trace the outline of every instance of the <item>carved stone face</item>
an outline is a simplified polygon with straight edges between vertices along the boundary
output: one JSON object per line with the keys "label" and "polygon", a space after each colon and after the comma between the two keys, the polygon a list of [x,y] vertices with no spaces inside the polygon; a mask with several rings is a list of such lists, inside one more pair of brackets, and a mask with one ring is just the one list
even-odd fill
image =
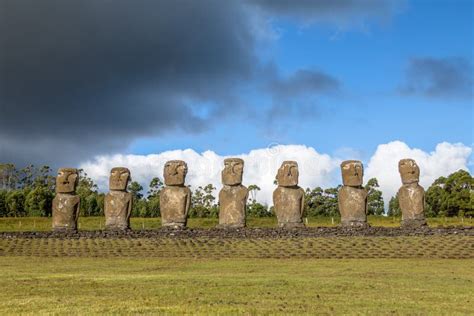
{"label": "carved stone face", "polygon": [[415,183],[419,182],[420,169],[416,163],[413,159],[403,159],[399,161],[399,165],[398,165],[400,176],[401,174],[402,183],[405,184]]}
{"label": "carved stone face", "polygon": [[224,168],[221,174],[222,176],[222,183],[225,185],[238,185],[242,183],[243,170],[244,166],[244,162],[242,159],[238,158],[229,158],[224,160]]}
{"label": "carved stone face", "polygon": [[185,182],[185,178],[187,173],[187,165],[185,161],[179,160],[172,160],[165,163],[164,169],[164,176],[165,184],[169,186],[183,186]]}
{"label": "carved stone face", "polygon": [[278,170],[277,177],[277,182],[279,186],[288,187],[290,187],[298,185],[298,180],[299,174],[298,165],[296,161],[284,161],[281,166]]}
{"label": "carved stone face", "polygon": [[78,170],[74,168],[61,168],[58,170],[58,174],[56,178],[56,192],[59,193],[74,193],[79,179],[78,174]]}
{"label": "carved stone face", "polygon": [[130,173],[129,169],[122,167],[116,167],[111,169],[109,181],[109,188],[110,190],[119,191],[126,191],[128,183],[130,179]]}
{"label": "carved stone face", "polygon": [[347,186],[361,186],[363,183],[363,166],[361,162],[356,160],[348,160],[341,163],[341,172],[342,174],[343,184]]}

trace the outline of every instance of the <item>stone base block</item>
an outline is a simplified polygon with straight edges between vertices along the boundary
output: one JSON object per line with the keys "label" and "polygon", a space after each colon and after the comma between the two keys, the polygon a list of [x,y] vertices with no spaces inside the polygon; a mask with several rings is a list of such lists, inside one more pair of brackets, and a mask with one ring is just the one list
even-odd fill
{"label": "stone base block", "polygon": [[359,229],[368,228],[371,226],[365,221],[342,221],[340,225],[341,227],[346,228],[355,228]]}
{"label": "stone base block", "polygon": [[244,224],[218,224],[216,227],[216,228],[221,229],[237,229],[244,228],[247,226]]}
{"label": "stone base block", "polygon": [[75,233],[79,230],[77,228],[63,227],[55,227],[51,230],[53,230],[53,232],[62,233]]}
{"label": "stone base block", "polygon": [[287,229],[301,228],[305,228],[305,224],[301,222],[285,222],[283,223],[278,223],[278,225],[280,228]]}
{"label": "stone base block", "polygon": [[186,228],[186,222],[172,222],[168,223],[163,223],[162,226],[168,228],[177,229],[181,229]]}
{"label": "stone base block", "polygon": [[105,230],[110,231],[126,231],[131,230],[131,228],[127,226],[119,226],[113,225],[109,225],[105,227]]}
{"label": "stone base block", "polygon": [[426,219],[422,218],[423,219],[406,219],[401,221],[401,227],[405,229],[407,229],[423,227],[427,226],[427,224]]}

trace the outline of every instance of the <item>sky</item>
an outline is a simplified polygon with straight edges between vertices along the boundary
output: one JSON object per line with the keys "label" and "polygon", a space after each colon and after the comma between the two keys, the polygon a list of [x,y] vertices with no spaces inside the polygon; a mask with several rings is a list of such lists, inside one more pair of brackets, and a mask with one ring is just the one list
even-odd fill
{"label": "sky", "polygon": [[12,162],[22,167],[27,164],[81,167],[106,191],[109,168],[119,165],[131,168],[133,178],[146,186],[153,176],[161,176],[165,159],[185,159],[189,165],[188,183],[195,186],[211,183],[220,188],[219,174],[224,157],[236,156],[245,158],[244,184],[257,184],[262,188],[259,198],[270,205],[275,171],[285,158],[299,161],[301,186],[332,186],[341,183],[339,165],[345,159],[361,159],[366,167],[366,179],[378,177],[386,202],[400,185],[396,159],[416,158],[421,168],[421,184],[428,187],[435,178],[462,169],[474,171],[473,155],[473,1],[304,0],[296,1],[273,0],[209,1],[97,0],[69,1],[0,0],[0,162]]}

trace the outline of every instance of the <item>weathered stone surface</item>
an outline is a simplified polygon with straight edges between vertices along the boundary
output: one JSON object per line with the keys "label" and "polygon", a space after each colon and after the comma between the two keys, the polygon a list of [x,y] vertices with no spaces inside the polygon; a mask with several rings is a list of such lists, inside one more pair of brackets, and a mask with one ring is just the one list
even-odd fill
{"label": "weathered stone surface", "polygon": [[361,162],[356,160],[348,160],[341,163],[341,170],[343,182],[343,186],[348,186],[357,187],[362,186],[363,182],[363,166]]}
{"label": "weathered stone surface", "polygon": [[244,160],[239,158],[228,158],[224,160],[224,168],[221,174],[223,184],[231,186],[234,185],[238,185],[242,183],[244,164]]}
{"label": "weathered stone surface", "polygon": [[175,228],[185,227],[187,222],[187,218],[191,202],[191,190],[184,185],[187,172],[187,165],[184,161],[178,160],[174,160],[166,162],[164,169],[164,177],[166,186],[160,193],[160,206],[162,225],[163,226]]}
{"label": "weathered stone surface", "polygon": [[341,162],[341,172],[343,181],[343,185],[338,194],[338,204],[341,217],[341,226],[346,227],[367,227],[367,191],[362,187],[363,179],[363,166],[360,161],[352,160]]}
{"label": "weathered stone surface", "polygon": [[402,182],[404,184],[418,183],[419,182],[420,170],[418,166],[415,161],[416,160],[410,159],[401,159],[398,166]]}
{"label": "weathered stone surface", "polygon": [[224,185],[219,194],[219,223],[218,227],[223,228],[240,228],[246,226],[246,204],[248,197],[248,189],[241,184],[243,175],[244,161],[238,158],[229,158],[224,160],[224,168],[222,172],[222,181]]}
{"label": "weathered stone surface", "polygon": [[224,185],[224,186],[219,193],[219,227],[224,228],[240,228],[246,226],[246,204],[248,197],[248,190],[245,186],[241,185],[232,186]]}
{"label": "weathered stone surface", "polygon": [[73,168],[59,168],[56,180],[56,194],[52,204],[52,228],[56,231],[73,231],[77,230],[77,222],[79,214],[80,198],[75,193],[76,187],[78,183],[79,177],[77,169]]}
{"label": "weathered stone surface", "polygon": [[304,227],[302,218],[304,209],[304,190],[297,185],[299,174],[297,161],[284,161],[278,171],[277,176],[278,188],[273,193],[273,199],[274,207],[278,222],[279,227],[285,228]]}
{"label": "weathered stone surface", "polygon": [[399,204],[402,214],[402,227],[409,228],[423,226],[427,224],[424,216],[425,200],[425,189],[418,184],[420,172],[419,167],[413,159],[403,159],[399,161],[399,170],[403,184],[398,193]]}
{"label": "weathered stone surface", "polygon": [[364,188],[358,187],[344,186],[339,190],[338,201],[339,209],[341,216],[341,225],[347,227],[363,227],[367,226],[367,217],[366,213],[367,207],[367,192]]}
{"label": "weathered stone surface", "polygon": [[165,163],[164,169],[164,175],[165,185],[170,186],[184,186],[185,180],[186,175],[188,170],[186,162],[179,160],[172,160]]}
{"label": "weathered stone surface", "polygon": [[276,178],[277,180],[278,185],[282,187],[293,187],[298,185],[299,176],[299,172],[298,165],[296,161],[284,161],[281,166],[278,170]]}
{"label": "weathered stone surface", "polygon": [[132,194],[126,191],[128,183],[130,180],[130,172],[127,168],[117,167],[111,170],[109,181],[109,186],[110,192],[105,196],[104,207],[106,229],[113,230],[123,230],[130,229],[130,219],[133,201]]}

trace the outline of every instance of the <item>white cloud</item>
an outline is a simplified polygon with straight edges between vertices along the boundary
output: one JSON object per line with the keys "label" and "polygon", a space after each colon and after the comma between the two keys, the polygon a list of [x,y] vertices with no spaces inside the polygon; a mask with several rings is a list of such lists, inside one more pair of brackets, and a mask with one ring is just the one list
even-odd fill
{"label": "white cloud", "polygon": [[[314,148],[301,145],[279,145],[268,148],[252,150],[248,153],[233,156],[245,159],[244,179],[243,185],[257,184],[261,189],[256,198],[261,202],[272,205],[272,193],[275,188],[273,184],[277,170],[283,160],[294,160],[298,161],[300,172],[300,186],[304,188],[320,186],[325,187],[334,186],[341,183],[341,179],[339,165],[342,159],[317,152]],[[158,154],[142,155],[113,155],[99,156],[92,160],[79,165],[99,186],[102,191],[107,190],[109,172],[112,167],[121,166],[128,167],[131,171],[133,180],[138,182],[144,186],[146,191],[148,184],[152,178],[157,176],[162,179],[163,167],[166,161],[174,159],[186,160],[189,170],[186,182],[194,188],[211,183],[217,188],[216,195],[221,186],[220,174],[223,166],[223,160],[229,156],[221,156],[212,151],[198,153],[191,149],[162,152]],[[460,169],[467,169],[468,160],[471,153],[471,148],[461,144],[439,143],[434,152],[428,153],[418,149],[411,149],[404,142],[396,141],[387,144],[379,145],[375,153],[370,159],[366,169],[365,181],[372,177],[377,177],[386,201],[395,194],[401,184],[398,172],[398,160],[404,158],[412,158],[417,161],[421,169],[421,184],[427,188],[437,177],[449,174]]]}
{"label": "white cloud", "polygon": [[405,158],[411,158],[415,160],[420,168],[420,185],[427,189],[435,179],[441,176],[446,176],[460,169],[468,170],[468,162],[472,149],[469,147],[459,143],[455,144],[444,142],[437,145],[434,151],[428,153],[422,150],[410,147],[402,141],[394,141],[389,143],[379,145],[375,153],[370,159],[366,169],[365,176],[366,180],[373,177],[377,178],[387,204],[391,196],[395,195],[401,185],[401,181],[398,171],[398,160]]}

